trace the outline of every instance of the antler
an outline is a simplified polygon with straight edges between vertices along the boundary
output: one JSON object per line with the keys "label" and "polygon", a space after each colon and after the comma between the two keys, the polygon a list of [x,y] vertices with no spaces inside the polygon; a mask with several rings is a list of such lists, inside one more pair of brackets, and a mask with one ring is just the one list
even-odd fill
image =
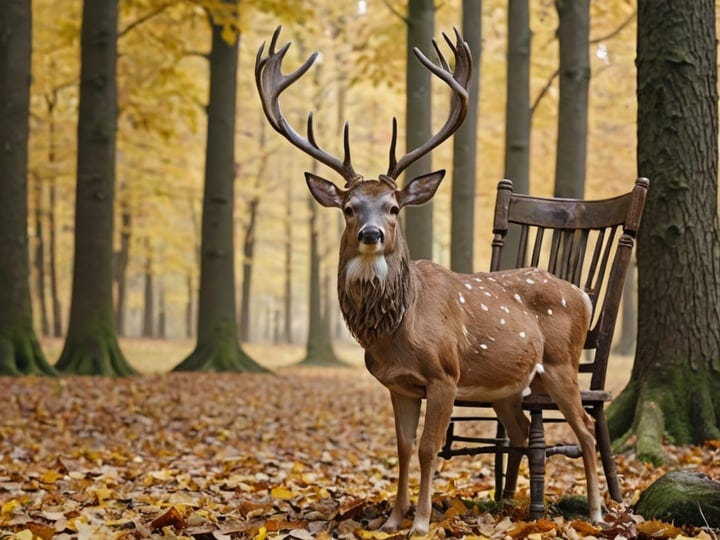
{"label": "antler", "polygon": [[349,123],[344,124],[344,159],[341,161],[320,148],[315,140],[313,129],[313,114],[309,112],[307,123],[307,138],[302,137],[288,123],[281,112],[278,99],[281,93],[308,71],[318,56],[317,52],[313,53],[296,71],[288,75],[283,75],[281,69],[282,60],[290,46],[289,42],[279,50],[275,51],[281,27],[279,25],[273,34],[268,51],[268,56],[263,58],[265,43],[260,46],[257,54],[255,66],[255,74],[256,84],[265,114],[272,127],[298,148],[338,172],[347,182],[346,187],[361,178],[354,170],[351,164],[349,141]]}
{"label": "antler", "polygon": [[466,116],[468,100],[468,89],[471,81],[472,65],[472,59],[469,47],[457,29],[454,29],[457,44],[453,44],[449,37],[443,32],[443,37],[454,54],[455,60],[455,71],[451,71],[435,40],[433,40],[433,46],[439,58],[440,66],[430,61],[416,46],[413,51],[421,63],[431,72],[447,84],[453,92],[451,100],[449,117],[439,131],[423,144],[403,156],[397,162],[395,155],[397,139],[397,119],[393,118],[392,136],[389,157],[389,166],[387,176],[396,180],[401,173],[412,163],[429,152],[457,131]]}

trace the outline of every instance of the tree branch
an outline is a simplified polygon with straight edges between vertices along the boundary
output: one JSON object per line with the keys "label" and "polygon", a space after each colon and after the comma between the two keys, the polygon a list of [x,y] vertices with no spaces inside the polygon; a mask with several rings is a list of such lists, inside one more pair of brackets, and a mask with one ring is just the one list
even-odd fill
{"label": "tree branch", "polygon": [[405,16],[393,7],[389,1],[390,0],[383,0],[383,2],[388,9],[396,16],[401,19],[401,20],[407,24],[408,20],[406,16]]}
{"label": "tree branch", "polygon": [[636,18],[637,13],[635,10],[629,17],[614,30],[607,34],[603,36],[589,40],[589,44],[594,44],[614,38],[616,36],[624,29]]}
{"label": "tree branch", "polygon": [[123,29],[118,31],[118,35],[117,38],[119,39],[123,37],[131,31],[137,27],[163,12],[175,2],[168,2],[159,6],[154,10],[147,13],[136,20],[130,23]]}
{"label": "tree branch", "polygon": [[531,106],[530,115],[532,117],[537,107],[542,99],[547,93],[551,87],[554,81],[558,76],[560,72],[558,67],[545,83]]}

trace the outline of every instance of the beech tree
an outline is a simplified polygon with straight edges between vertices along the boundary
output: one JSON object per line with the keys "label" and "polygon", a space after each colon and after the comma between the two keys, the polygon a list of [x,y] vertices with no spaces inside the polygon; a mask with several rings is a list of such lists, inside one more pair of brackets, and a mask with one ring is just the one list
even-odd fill
{"label": "beech tree", "polygon": [[559,20],[558,35],[560,63],[559,68],[559,97],[555,185],[554,196],[559,197],[582,199],[584,195],[588,121],[588,94],[590,78],[589,42],[590,9],[589,0],[555,0]]}
{"label": "beech tree", "polygon": [[650,178],[650,188],[637,244],[639,307],[637,351],[630,382],[612,404],[608,417],[611,435],[635,442],[638,457],[655,462],[663,460],[662,439],[668,435],[675,443],[699,443],[720,437],[720,228],[718,224],[718,106],[715,1],[682,2],[639,0],[637,37],[638,173]]}
{"label": "beech tree", "polygon": [[[514,192],[529,194],[531,120],[530,95],[530,62],[531,44],[530,13],[528,0],[509,0],[508,6],[505,125],[504,177],[512,181]],[[501,258],[501,268],[512,268],[516,262],[513,254],[517,252],[520,239],[519,228],[511,227],[505,239],[505,246]]]}
{"label": "beech tree", "polygon": [[0,4],[0,91],[0,199],[0,374],[16,375],[29,373],[50,374],[54,372],[45,359],[32,326],[32,312],[29,283],[29,252],[27,228],[28,210],[27,170],[31,68],[31,43],[32,13],[30,0],[6,0]]}
{"label": "beech tree", "polygon": [[56,368],[68,373],[116,375],[131,375],[135,370],[128,364],[119,347],[115,330],[112,297],[114,205],[117,111],[117,83],[116,79],[118,0],[86,0],[83,5],[81,40],[81,67],[80,90],[75,218],[75,245],[70,317],[65,344]]}
{"label": "beech tree", "polygon": [[[426,56],[433,57],[432,40],[434,36],[434,17],[435,9],[433,0],[409,0],[405,21],[407,26],[406,110],[406,146],[407,152],[419,146],[432,136],[431,91],[431,73],[419,63],[412,51],[414,47],[420,48]],[[404,227],[410,254],[413,259],[432,259],[433,235],[433,206],[432,201],[418,207],[410,207],[404,210]],[[432,159],[429,153],[409,165],[405,173],[406,182],[432,169]]]}
{"label": "beech tree", "polygon": [[474,218],[476,175],[479,82],[482,29],[482,2],[478,0],[464,0],[462,6],[462,21],[463,37],[468,44],[473,58],[473,72],[469,95],[467,114],[463,124],[453,137],[453,173],[451,203],[452,207],[451,226],[451,269],[458,272],[470,273],[474,271]]}
{"label": "beech tree", "polygon": [[210,89],[207,110],[207,133],[205,174],[201,228],[201,262],[196,346],[192,353],[173,369],[177,371],[265,371],[240,346],[237,338],[234,248],[234,225],[233,221],[235,160],[234,147],[239,30],[237,26],[239,0],[224,0],[221,4],[222,10],[211,10],[212,46],[209,56],[210,74]]}

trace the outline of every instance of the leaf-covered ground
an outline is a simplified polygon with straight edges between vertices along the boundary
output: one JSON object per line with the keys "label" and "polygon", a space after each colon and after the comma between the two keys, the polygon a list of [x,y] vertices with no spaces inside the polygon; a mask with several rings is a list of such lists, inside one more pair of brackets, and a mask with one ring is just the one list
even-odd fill
{"label": "leaf-covered ground", "polygon": [[[372,532],[389,513],[396,469],[393,421],[387,392],[361,368],[315,369],[290,368],[266,375],[174,373],[119,379],[93,377],[35,378],[0,378],[0,538],[31,540],[35,538],[186,538],[209,539],[238,538],[394,538],[403,536]],[[669,537],[686,536],[714,538],[715,530],[677,529],[664,523],[644,523],[627,509],[641,490],[666,470],[647,467],[624,455],[618,459],[626,505],[611,504],[606,523],[600,527],[551,511],[545,520],[527,522],[527,479],[521,478],[517,503],[500,509],[491,505],[493,478],[490,458],[458,458],[440,463],[436,480],[431,538],[538,538],[592,536],[604,538]],[[565,496],[585,493],[580,461],[556,457],[549,460],[547,473],[548,501],[551,505]],[[676,460],[670,467],[691,466],[717,477],[720,454],[717,444],[699,448],[668,448]]]}

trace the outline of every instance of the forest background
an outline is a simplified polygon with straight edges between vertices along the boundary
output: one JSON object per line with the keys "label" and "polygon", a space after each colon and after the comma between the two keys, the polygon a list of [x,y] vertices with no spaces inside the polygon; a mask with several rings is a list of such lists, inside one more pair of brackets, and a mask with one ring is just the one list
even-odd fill
{"label": "forest background", "polygon": [[[251,2],[241,4],[236,133],[236,265],[238,297],[249,292],[250,315],[240,333],[245,343],[305,342],[308,326],[310,210],[302,173],[312,167],[310,160],[285,143],[266,124],[254,87],[253,66],[258,45],[268,39],[279,22],[284,24],[283,38],[293,42],[284,69],[295,69],[313,50],[323,51],[312,75],[284,96],[285,115],[298,126],[313,109],[319,143],[338,155],[343,120],[351,121],[354,160],[368,175],[384,171],[392,117],[404,118],[405,24],[392,2],[369,1],[325,2]],[[120,336],[169,338],[188,345],[195,330],[205,138],[208,68],[205,57],[210,41],[210,26],[202,9],[188,2],[122,1],[118,46],[118,119],[115,248],[115,311]],[[29,166],[33,312],[41,336],[61,336],[67,323],[72,271],[81,1],[34,0],[33,69]],[[591,73],[589,105],[586,198],[599,198],[628,192],[636,176],[635,9],[633,1],[591,3]],[[507,10],[503,1],[486,0],[483,4],[482,55],[479,62],[480,75],[474,267],[488,269],[491,232],[491,213],[497,181],[503,177],[504,153]],[[531,86],[532,120],[530,192],[537,195],[553,195],[557,120],[558,21],[554,1],[534,2],[531,11]],[[335,339],[351,341],[337,310],[334,288],[337,245],[342,223],[334,212],[317,214],[324,303]],[[450,177],[435,197],[433,259],[449,266],[450,226]],[[449,0],[436,8],[436,34],[460,25],[461,1]],[[434,152],[434,168],[452,169],[452,148],[448,143]],[[448,92],[435,84],[432,106],[441,120],[447,107]],[[258,214],[249,238],[255,243],[251,258],[244,249],[252,210]],[[54,362],[61,343],[44,340],[49,361]],[[250,286],[242,286],[244,262],[253,266]],[[171,363],[146,368],[162,370],[173,367]]]}

